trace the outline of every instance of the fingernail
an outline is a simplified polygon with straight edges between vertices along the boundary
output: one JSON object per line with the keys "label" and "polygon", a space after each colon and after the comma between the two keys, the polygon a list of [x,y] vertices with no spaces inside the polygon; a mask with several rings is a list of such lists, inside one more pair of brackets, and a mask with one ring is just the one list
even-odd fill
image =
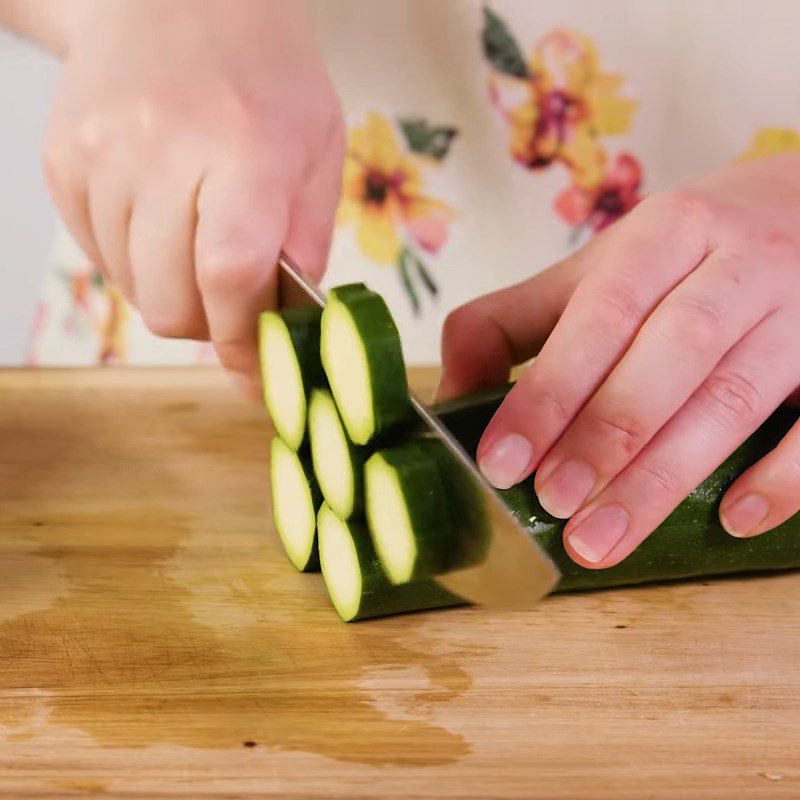
{"label": "fingernail", "polygon": [[568,542],[572,549],[582,558],[588,562],[595,564],[600,562],[609,555],[624,537],[628,529],[630,520],[628,515],[624,508],[616,504],[611,504],[597,509],[575,527],[568,535]]}
{"label": "fingernail", "polygon": [[559,465],[537,490],[537,496],[544,509],[553,516],[559,518],[567,518],[573,515],[580,507],[589,495],[595,485],[596,477],[594,469],[588,464],[579,460],[569,460]]}
{"label": "fingernail", "polygon": [[720,512],[720,519],[725,530],[730,534],[737,537],[745,537],[760,525],[769,513],[769,502],[760,494],[752,493],[746,495],[735,502],[729,507]]}
{"label": "fingernail", "polygon": [[530,442],[524,437],[518,434],[508,434],[493,444],[479,462],[480,469],[491,484],[499,489],[506,489],[520,482],[527,474],[531,465],[533,451]]}

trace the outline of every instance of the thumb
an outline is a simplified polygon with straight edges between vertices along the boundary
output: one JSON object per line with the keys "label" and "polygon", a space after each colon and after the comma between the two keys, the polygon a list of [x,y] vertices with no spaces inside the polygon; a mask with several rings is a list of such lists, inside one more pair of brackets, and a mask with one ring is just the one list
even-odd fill
{"label": "thumb", "polygon": [[501,384],[508,380],[511,368],[535,356],[539,351],[557,322],[584,271],[586,259],[580,252],[525,281],[480,297],[454,310],[445,321],[442,337],[442,378],[436,394],[437,401]]}

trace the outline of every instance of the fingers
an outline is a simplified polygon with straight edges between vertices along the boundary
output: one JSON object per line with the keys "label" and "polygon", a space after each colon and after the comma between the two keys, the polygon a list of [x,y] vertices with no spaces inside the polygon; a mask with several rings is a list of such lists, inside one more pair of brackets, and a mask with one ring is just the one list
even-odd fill
{"label": "fingers", "polygon": [[129,258],[135,278],[136,304],[147,327],[155,334],[163,337],[204,339],[209,336],[205,313],[195,277],[194,248],[197,214],[197,171],[157,176],[148,176],[138,191],[130,221]]}
{"label": "fingers", "polygon": [[334,227],[335,216],[339,200],[342,176],[345,136],[344,122],[340,123],[332,128],[322,159],[310,176],[303,184],[291,207],[289,228],[283,248],[294,262],[308,275],[316,281],[320,280],[326,268]]}
{"label": "fingers", "polygon": [[540,502],[554,517],[570,518],[588,499],[604,488],[641,450],[705,380],[725,353],[779,304],[781,294],[774,281],[764,281],[763,273],[737,257],[716,250],[657,307],[642,327],[626,354],[541,462],[536,473],[535,486]]}
{"label": "fingers", "polygon": [[793,389],[800,374],[800,354],[792,344],[794,326],[789,313],[769,316],[728,353],[680,411],[666,424],[634,460],[593,500],[569,521],[565,529],[565,545],[572,558],[586,567],[609,567],[621,561],[663,521],[670,512],[742,442],[754,431]]}
{"label": "fingers", "polygon": [[198,219],[195,246],[195,260],[198,283],[211,337],[220,361],[230,372],[246,395],[257,401],[260,396],[256,334],[258,313],[274,305],[276,297],[276,262],[287,233],[290,193],[284,188],[287,184],[284,176],[237,167],[215,170],[205,178],[200,188],[197,201]]}
{"label": "fingers", "polygon": [[772,529],[788,519],[800,510],[800,422],[797,422],[774,450],[740,476],[727,492],[720,505],[720,522],[727,532],[736,537],[749,537],[758,535]]}
{"label": "fingers", "polygon": [[442,374],[436,400],[444,400],[469,392],[497,385],[507,380],[512,366],[533,357],[539,350],[557,322],[585,269],[586,259],[574,257],[557,264],[528,280],[481,297],[451,312],[445,321],[442,337]]}
{"label": "fingers", "polygon": [[87,180],[87,171],[81,149],[76,146],[72,147],[51,136],[52,141],[46,143],[44,158],[44,173],[48,188],[63,221],[77,243],[95,268],[108,275],[99,247],[94,237],[89,206]]}
{"label": "fingers", "polygon": [[133,202],[134,182],[130,173],[130,165],[118,157],[115,162],[104,164],[103,168],[94,170],[88,178],[87,203],[92,241],[97,248],[106,275],[121,291],[129,302],[135,302],[135,289],[128,249],[129,229]]}
{"label": "fingers", "polygon": [[[584,257],[591,260],[591,270],[574,292],[564,312],[538,356],[507,397],[484,434],[478,449],[478,463],[486,476],[498,489],[514,485],[529,475],[625,353],[649,314],[676,285],[697,267],[712,247],[708,232],[712,226],[699,224],[703,206],[691,198],[646,200],[626,218],[602,234]],[[676,242],[673,248],[664,247],[664,240]],[[646,269],[647,281],[641,278]]]}

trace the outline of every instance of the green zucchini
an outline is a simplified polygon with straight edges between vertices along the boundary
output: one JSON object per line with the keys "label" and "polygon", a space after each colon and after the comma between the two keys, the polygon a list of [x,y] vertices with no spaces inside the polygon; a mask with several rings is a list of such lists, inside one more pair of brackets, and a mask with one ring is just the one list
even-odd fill
{"label": "green zucchini", "polygon": [[481,561],[489,540],[487,522],[481,498],[471,477],[466,475],[442,442],[434,438],[421,437],[390,448],[382,449],[370,457],[365,466],[365,486],[367,519],[374,546],[385,572],[393,584],[428,578],[456,568],[462,568]]}
{"label": "green zucchini", "polygon": [[326,389],[314,389],[310,397],[308,427],[314,473],[326,503],[339,517],[345,520],[363,511],[363,482],[362,478],[366,451],[350,442],[331,393]]}
{"label": "green zucchini", "polygon": [[365,466],[366,515],[375,550],[391,583],[400,584],[439,573],[447,569],[450,551],[454,538],[447,506],[447,495],[437,459],[431,449],[439,444],[434,440],[421,439],[378,451],[370,457]]}
{"label": "green zucchini", "polygon": [[410,404],[406,373],[398,331],[383,298],[359,283],[334,288],[328,294],[321,322],[321,359],[333,395],[350,438],[356,445],[365,445],[376,436],[390,429],[408,417]]}
{"label": "green zucchini", "polygon": [[425,581],[395,586],[388,581],[382,570],[365,526],[352,520],[344,521],[337,517],[327,505],[323,503],[318,515],[318,531],[321,568],[331,602],[342,620],[349,621],[406,612],[463,604],[463,600],[431,581]]}
{"label": "green zucchini", "polygon": [[272,439],[270,472],[273,516],[276,529],[289,559],[298,570],[303,572],[319,570],[319,563],[316,530],[316,513],[321,504],[321,497],[309,463],[277,436]]}
{"label": "green zucchini", "polygon": [[304,307],[288,309],[281,312],[264,312],[259,317],[259,350],[265,403],[277,432],[288,446],[295,450],[300,448],[305,438],[307,409],[307,398],[312,388],[326,384],[320,356],[320,324],[322,311],[318,308]]}
{"label": "green zucchini", "polygon": [[[557,591],[583,590],[694,577],[800,567],[800,513],[774,530],[757,537],[741,539],[730,536],[720,526],[718,514],[719,504],[726,490],[741,473],[773,449],[798,418],[798,411],[782,406],[678,506],[667,518],[634,552],[618,565],[600,570],[585,569],[571,560],[563,547],[562,536],[566,521],[551,517],[540,505],[535,494],[532,478],[499,494],[528,532],[552,558],[562,575]],[[482,432],[499,406],[507,387],[495,393],[481,393],[477,398],[465,397],[434,407],[435,412],[468,452],[474,456]]]}

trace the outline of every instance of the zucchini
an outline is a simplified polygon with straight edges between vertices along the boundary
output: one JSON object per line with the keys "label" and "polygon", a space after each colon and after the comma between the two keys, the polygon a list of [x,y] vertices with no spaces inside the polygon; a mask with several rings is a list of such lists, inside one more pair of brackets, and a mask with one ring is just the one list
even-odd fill
{"label": "zucchini", "polygon": [[365,445],[376,436],[390,429],[408,417],[410,404],[406,374],[399,334],[383,298],[360,283],[333,288],[328,294],[326,307],[322,314],[320,343],[322,363],[335,400],[350,438],[356,445]]}
{"label": "zucchini", "polygon": [[271,446],[271,463],[270,470],[273,516],[276,529],[289,559],[300,572],[319,570],[316,530],[316,513],[321,504],[321,498],[309,464],[279,437],[274,437]]}
{"label": "zucchini", "polygon": [[366,529],[363,525],[352,520],[343,522],[324,502],[318,514],[319,547],[322,572],[331,602],[342,620],[347,622],[367,618],[461,604],[465,601],[431,581],[425,581],[395,586],[391,584],[383,573]]}
{"label": "zucchini", "polygon": [[[505,503],[554,562],[563,575],[556,591],[584,590],[694,577],[800,567],[800,513],[772,531],[757,537],[741,539],[729,535],[720,526],[718,514],[719,504],[726,490],[740,474],[774,448],[798,418],[798,411],[782,406],[719,467],[691,493],[643,543],[620,564],[601,570],[586,569],[571,560],[563,547],[562,536],[566,521],[551,517],[539,504],[533,486],[533,476],[520,485],[498,492]],[[433,409],[466,450],[474,456],[480,436],[502,400],[505,388],[495,393],[482,393],[441,404]]]}
{"label": "zucchini", "polygon": [[447,497],[438,462],[432,450],[439,442],[421,439],[376,452],[370,457],[365,466],[366,514],[372,541],[379,559],[391,583],[402,584],[421,577],[428,577],[444,571],[448,567],[449,554],[454,538],[447,506]]}
{"label": "zucchini", "polygon": [[315,475],[325,501],[335,514],[344,520],[361,513],[363,506],[363,483],[362,478],[365,456],[365,451],[350,441],[331,393],[326,389],[314,389],[310,397],[308,426],[312,460]]}
{"label": "zucchini", "polygon": [[299,450],[305,438],[308,395],[313,387],[324,385],[325,380],[320,357],[320,324],[322,312],[320,308],[303,307],[288,309],[281,312],[263,312],[259,319],[259,350],[265,403],[277,432],[288,446],[294,450]]}
{"label": "zucchini", "polygon": [[429,577],[479,562],[484,555],[489,539],[487,522],[481,498],[470,476],[465,474],[442,442],[434,438],[418,438],[401,445],[381,450],[370,457],[365,466],[365,483],[367,519],[374,546],[385,572],[394,585]]}

